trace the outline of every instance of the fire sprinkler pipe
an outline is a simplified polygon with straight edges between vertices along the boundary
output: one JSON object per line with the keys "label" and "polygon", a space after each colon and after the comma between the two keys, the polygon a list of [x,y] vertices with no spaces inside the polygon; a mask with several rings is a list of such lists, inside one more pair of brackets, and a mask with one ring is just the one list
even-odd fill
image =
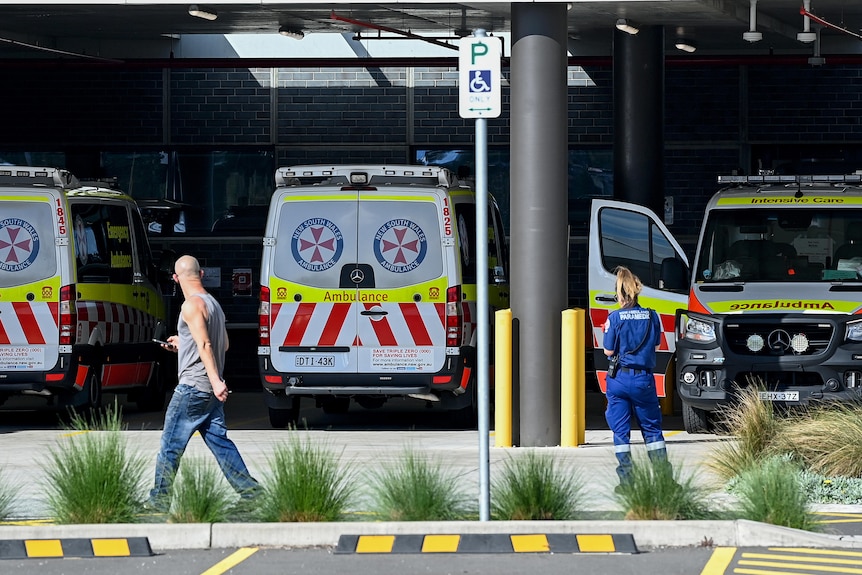
{"label": "fire sprinkler pipe", "polygon": [[357,26],[391,33],[413,39],[423,41],[449,49],[458,50],[459,46],[429,38],[410,32],[358,20],[337,15],[333,9],[330,16],[332,20],[348,23]]}
{"label": "fire sprinkler pipe", "polygon": [[807,0],[800,9],[800,14],[805,17],[805,29],[807,32],[809,24],[808,21],[809,19],[823,26],[837,30],[862,40],[862,35],[859,34],[842,27],[829,22],[826,20],[815,15],[809,11],[810,4],[810,0]]}

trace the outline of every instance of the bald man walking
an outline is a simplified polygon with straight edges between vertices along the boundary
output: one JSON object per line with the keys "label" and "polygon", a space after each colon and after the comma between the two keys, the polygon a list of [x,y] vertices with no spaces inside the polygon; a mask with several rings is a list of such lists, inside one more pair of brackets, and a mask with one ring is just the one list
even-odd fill
{"label": "bald man walking", "polygon": [[215,298],[204,289],[202,281],[203,272],[197,259],[185,254],[175,262],[173,278],[180,286],[184,298],[177,326],[177,334],[168,338],[169,345],[163,347],[178,353],[178,382],[166,412],[164,427],[155,472],[155,484],[150,493],[149,505],[156,510],[165,511],[169,509],[171,486],[178,469],[181,457],[195,431],[199,432],[205,443],[214,455],[227,480],[243,498],[253,498],[261,489],[258,483],[250,474],[234,443],[228,438],[224,415],[224,402],[228,399],[229,391],[223,377],[225,353],[228,348],[228,338],[223,310]]}

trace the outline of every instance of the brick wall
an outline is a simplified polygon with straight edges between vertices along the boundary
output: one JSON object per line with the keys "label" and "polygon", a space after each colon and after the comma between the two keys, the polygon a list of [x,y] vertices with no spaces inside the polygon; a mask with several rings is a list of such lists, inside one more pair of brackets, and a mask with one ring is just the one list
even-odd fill
{"label": "brick wall", "polygon": [[[0,92],[0,109],[6,111],[0,132],[0,152],[65,152],[69,168],[97,164],[99,150],[137,149],[195,151],[242,149],[261,149],[274,152],[278,165],[309,163],[410,163],[415,147],[472,147],[475,128],[473,121],[458,117],[457,69],[445,67],[263,68],[131,68],[61,64],[30,69],[0,63],[6,89]],[[748,169],[760,159],[771,160],[771,150],[787,143],[800,143],[800,157],[814,144],[837,151],[862,142],[862,67],[849,65],[815,67],[782,65],[764,66],[668,64],[665,74],[665,175],[668,195],[674,196],[674,232],[680,234],[690,256],[704,204],[716,188],[716,176],[741,167]],[[613,146],[613,70],[609,64],[569,67],[568,126],[570,147],[609,149]],[[221,267],[223,284],[215,290],[233,324],[254,325],[257,306],[255,298],[233,298],[230,293],[230,270],[249,266],[258,287],[260,238],[157,239],[153,245],[197,254],[206,264]],[[572,305],[586,306],[586,240],[574,239],[569,256],[569,292]],[[504,70],[503,116],[488,122],[489,145],[507,147],[509,134],[508,70]],[[253,339],[244,335],[243,345],[253,346]],[[257,371],[245,362],[241,370]]]}

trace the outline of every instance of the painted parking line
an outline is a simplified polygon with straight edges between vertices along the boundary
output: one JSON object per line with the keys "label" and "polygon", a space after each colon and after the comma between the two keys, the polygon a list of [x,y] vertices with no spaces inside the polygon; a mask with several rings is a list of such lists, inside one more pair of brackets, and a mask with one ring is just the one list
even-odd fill
{"label": "painted parking line", "polygon": [[201,575],[221,575],[247,559],[252,555],[258,551],[258,547],[245,547],[238,550],[215,565],[203,572]]}
{"label": "painted parking line", "polygon": [[740,550],[735,547],[720,547],[715,549],[700,575],[786,575],[790,573],[821,573],[862,575],[862,551],[854,551],[843,549],[828,549],[785,547],[771,547],[761,550]]}
{"label": "painted parking line", "polygon": [[364,554],[387,553],[397,554],[420,553],[597,553],[637,554],[638,552],[632,534],[537,534],[466,534],[402,535],[341,535],[334,553],[349,554]]}
{"label": "painted parking line", "polygon": [[61,539],[42,539],[0,540],[0,559],[57,558],[130,557],[153,556],[147,537],[136,537],[134,538],[101,538],[85,539],[81,538]]}

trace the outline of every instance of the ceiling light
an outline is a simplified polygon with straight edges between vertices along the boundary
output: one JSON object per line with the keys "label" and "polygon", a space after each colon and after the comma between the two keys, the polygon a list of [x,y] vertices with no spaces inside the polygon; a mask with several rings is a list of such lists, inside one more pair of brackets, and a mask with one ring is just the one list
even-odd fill
{"label": "ceiling light", "polygon": [[762,34],[756,30],[756,10],[757,0],[750,0],[750,21],[749,30],[743,34],[743,40],[753,43],[762,40]]}
{"label": "ceiling light", "polygon": [[625,19],[618,19],[615,25],[618,30],[625,32],[629,34],[634,35],[638,33],[639,29],[632,23]]}
{"label": "ceiling light", "polygon": [[[816,39],[816,33],[810,31],[810,19],[807,15],[803,17],[803,31],[797,34],[797,40],[801,42],[808,43],[814,42]],[[805,13],[810,12],[810,0],[803,0],[803,6]]]}
{"label": "ceiling light", "polygon": [[300,40],[304,38],[304,32],[300,30],[284,27],[283,26],[279,28],[279,34],[293,39]]}
{"label": "ceiling light", "polygon": [[188,13],[192,16],[212,21],[217,19],[218,15],[214,10],[210,9],[203,9],[198,5],[194,4],[189,6]]}
{"label": "ceiling light", "polygon": [[693,42],[686,40],[682,39],[678,39],[675,44],[675,47],[679,50],[689,53],[692,53],[696,51],[696,47]]}

